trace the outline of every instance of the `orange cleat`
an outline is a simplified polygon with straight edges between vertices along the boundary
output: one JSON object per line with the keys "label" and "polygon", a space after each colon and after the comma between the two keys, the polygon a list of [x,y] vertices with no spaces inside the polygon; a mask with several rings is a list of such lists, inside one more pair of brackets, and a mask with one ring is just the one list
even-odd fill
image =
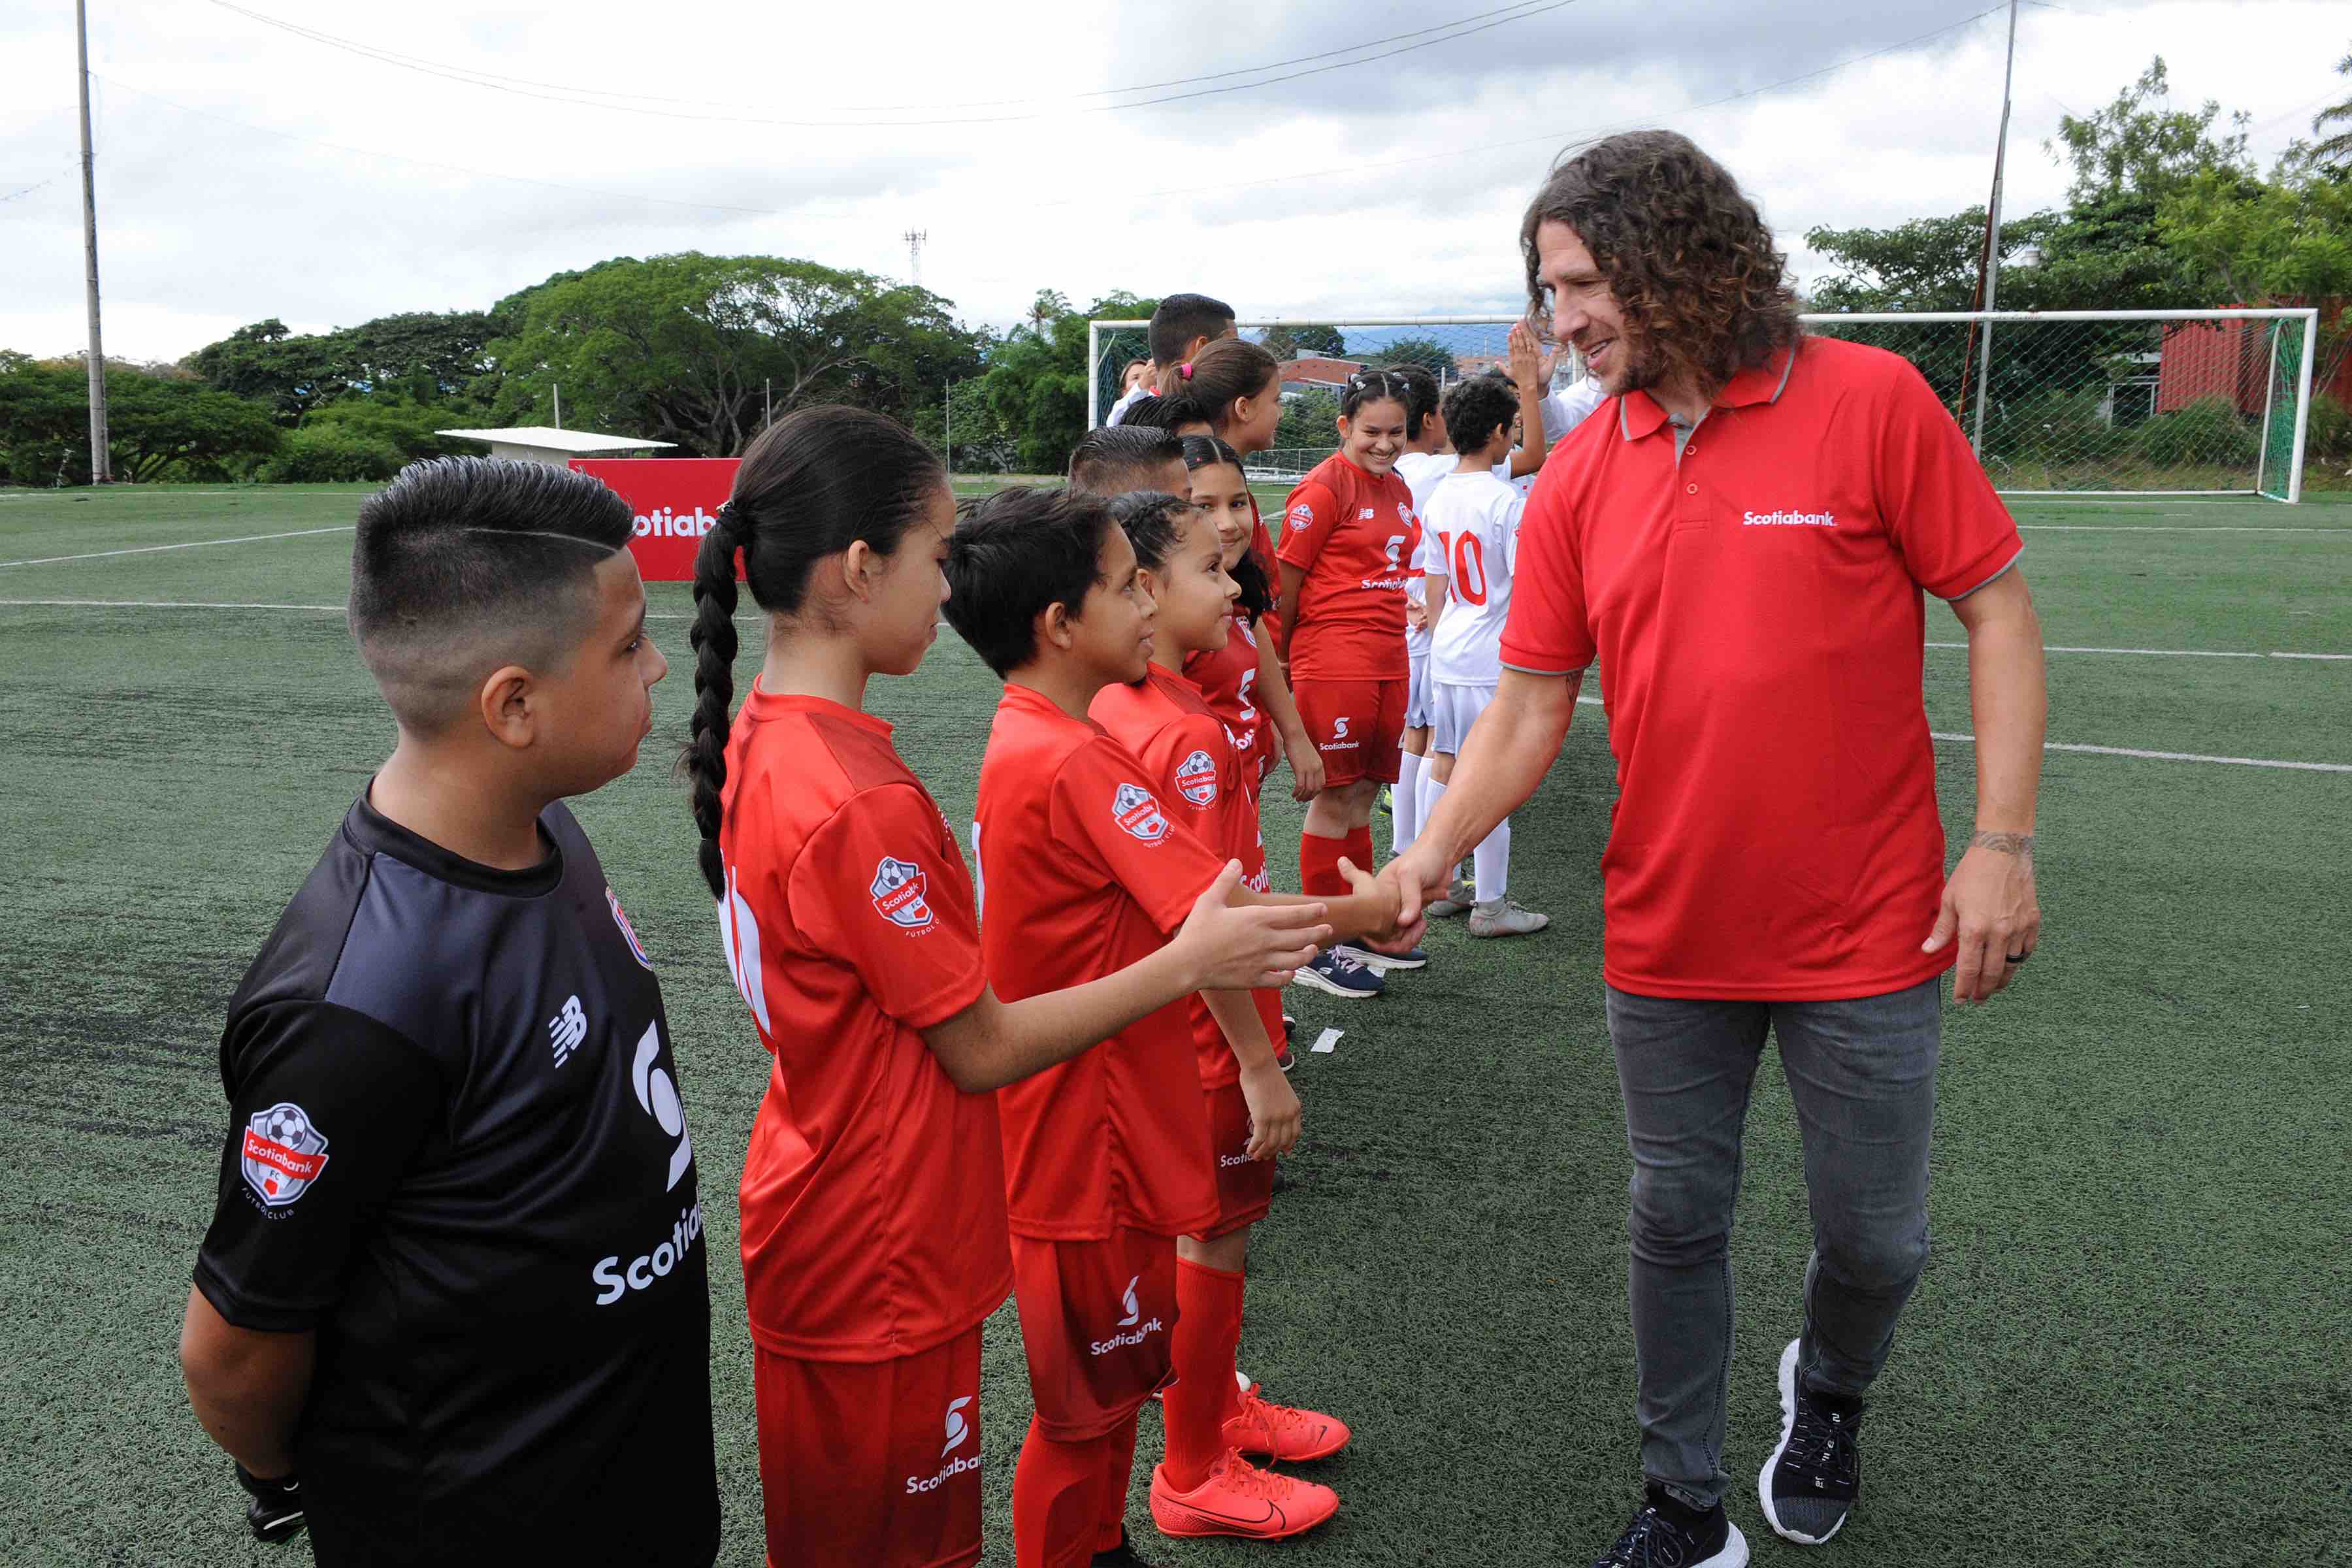
{"label": "orange cleat", "polygon": [[1339,1510],[1339,1499],[1330,1488],[1256,1468],[1230,1449],[1215,1465],[1207,1479],[1191,1491],[1178,1492],[1166,1482],[1164,1465],[1154,1467],[1150,1489],[1150,1507],[1154,1523],[1162,1533],[1172,1537],[1230,1536],[1254,1540],[1275,1540],[1299,1534],[1326,1521]]}
{"label": "orange cleat", "polygon": [[1274,1403],[1264,1398],[1257,1384],[1252,1384],[1241,1394],[1239,1413],[1226,1419],[1222,1431],[1224,1441],[1243,1455],[1298,1463],[1328,1458],[1344,1448],[1352,1436],[1348,1425],[1334,1416]]}

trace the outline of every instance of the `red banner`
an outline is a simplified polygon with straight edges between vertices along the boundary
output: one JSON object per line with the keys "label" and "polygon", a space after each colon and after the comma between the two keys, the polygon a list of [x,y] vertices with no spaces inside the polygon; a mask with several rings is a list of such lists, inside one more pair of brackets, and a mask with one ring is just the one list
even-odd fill
{"label": "red banner", "polygon": [[651,582],[691,582],[696,550],[731,490],[739,458],[574,458],[569,467],[601,479],[629,504],[635,521],[630,547],[645,580]]}

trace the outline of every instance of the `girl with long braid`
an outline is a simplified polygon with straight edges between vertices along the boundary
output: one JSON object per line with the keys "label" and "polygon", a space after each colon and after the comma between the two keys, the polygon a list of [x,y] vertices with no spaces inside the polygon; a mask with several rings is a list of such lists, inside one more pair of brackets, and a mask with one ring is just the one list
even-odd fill
{"label": "girl with long braid", "polygon": [[[774,1563],[907,1567],[975,1563],[980,1558],[980,1324],[1012,1288],[996,1089],[1079,1054],[1172,1001],[1198,991],[1281,984],[1326,934],[1319,906],[1227,908],[1242,868],[1231,863],[1170,943],[1113,975],[1006,1005],[982,975],[976,894],[954,835],[864,700],[873,678],[911,675],[935,638],[954,502],[939,459],[894,421],[850,407],[818,407],[791,415],[755,439],[696,562],[696,707],[687,757],[703,875],[719,902],[722,947],[772,1062],[740,1180],[740,1237],[751,1333],[768,1557]],[[766,617],[766,658],[739,713],[733,708],[738,556],[752,599]]]}

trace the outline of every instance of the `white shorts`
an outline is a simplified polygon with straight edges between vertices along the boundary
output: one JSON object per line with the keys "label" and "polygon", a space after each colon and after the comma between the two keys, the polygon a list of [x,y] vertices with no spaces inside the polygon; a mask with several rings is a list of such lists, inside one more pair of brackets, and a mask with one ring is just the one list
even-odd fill
{"label": "white shorts", "polygon": [[1410,673],[1404,726],[1408,730],[1425,728],[1433,723],[1431,695],[1432,686],[1429,675],[1430,657],[1426,651],[1410,651],[1409,656]]}
{"label": "white shorts", "polygon": [[1497,687],[1460,685],[1440,681],[1430,682],[1431,752],[1457,755],[1473,724],[1495,698]]}

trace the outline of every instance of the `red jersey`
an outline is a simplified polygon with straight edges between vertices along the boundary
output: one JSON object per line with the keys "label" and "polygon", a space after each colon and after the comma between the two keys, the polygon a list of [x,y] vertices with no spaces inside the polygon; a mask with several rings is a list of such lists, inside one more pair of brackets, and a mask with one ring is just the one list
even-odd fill
{"label": "red jersey", "polygon": [[894,752],[887,722],[819,698],[767,694],[755,685],[730,734],[720,845],[729,892],[719,911],[728,963],[774,1062],[751,1138],[740,1183],[740,1237],[751,1335],[761,1348],[813,1361],[874,1362],[921,1353],[973,1327],[1006,1298],[1012,1285],[994,1099],[958,1091],[919,1034],[971,1005],[984,987],[971,883],[953,836],[929,794]]}
{"label": "red jersey", "polygon": [[1251,626],[1246,616],[1237,613],[1228,616],[1228,637],[1223,648],[1190,654],[1184,663],[1184,676],[1223,725],[1244,775],[1254,777],[1274,742],[1270,721],[1255,702],[1255,688],[1259,674],[1257,640],[1263,631]]}
{"label": "red jersey", "polygon": [[[1192,682],[1154,664],[1143,683],[1106,687],[1091,704],[1090,716],[1117,742],[1144,763],[1169,814],[1210,847],[1242,862],[1246,883],[1261,892],[1267,889],[1263,846],[1255,798],[1240,760],[1227,742],[1223,728]],[[1240,1068],[1222,1028],[1197,993],[1187,999],[1201,1083],[1205,1089],[1236,1083]]]}
{"label": "red jersey", "polygon": [[1805,338],[1798,349],[1732,377],[1679,452],[1664,411],[1643,392],[1606,405],[1566,437],[1541,470],[1523,521],[1501,659],[1510,669],[1566,675],[1599,658],[1620,791],[1605,856],[1605,978],[1622,991],[1665,997],[1822,1000],[1880,994],[1917,984],[1950,964],[1954,951],[1919,952],[1937,915],[1945,866],[1934,753],[1922,700],[1923,591],[1949,600],[1977,590],[2011,567],[2022,549],[2016,528],[1957,426],[1916,368],[1886,351],[1827,338]]}
{"label": "red jersey", "polygon": [[[1160,949],[1223,868],[1224,859],[1163,808],[1154,773],[1092,721],[1072,718],[1034,689],[1008,684],[994,717],[979,783],[975,835],[986,914],[981,943],[987,977],[1008,1002],[1110,975]],[[1102,1240],[1124,1226],[1166,1237],[1199,1233],[1219,1213],[1210,1133],[1196,1072],[1188,1001],[1181,998],[1072,1059],[997,1091],[1011,1229],[1039,1240]]]}
{"label": "red jersey", "polygon": [[1404,638],[1406,592],[1421,532],[1407,484],[1392,473],[1375,477],[1336,452],[1289,493],[1278,559],[1306,572],[1297,605],[1284,607],[1291,624],[1290,672],[1292,679],[1406,679],[1410,672]]}

